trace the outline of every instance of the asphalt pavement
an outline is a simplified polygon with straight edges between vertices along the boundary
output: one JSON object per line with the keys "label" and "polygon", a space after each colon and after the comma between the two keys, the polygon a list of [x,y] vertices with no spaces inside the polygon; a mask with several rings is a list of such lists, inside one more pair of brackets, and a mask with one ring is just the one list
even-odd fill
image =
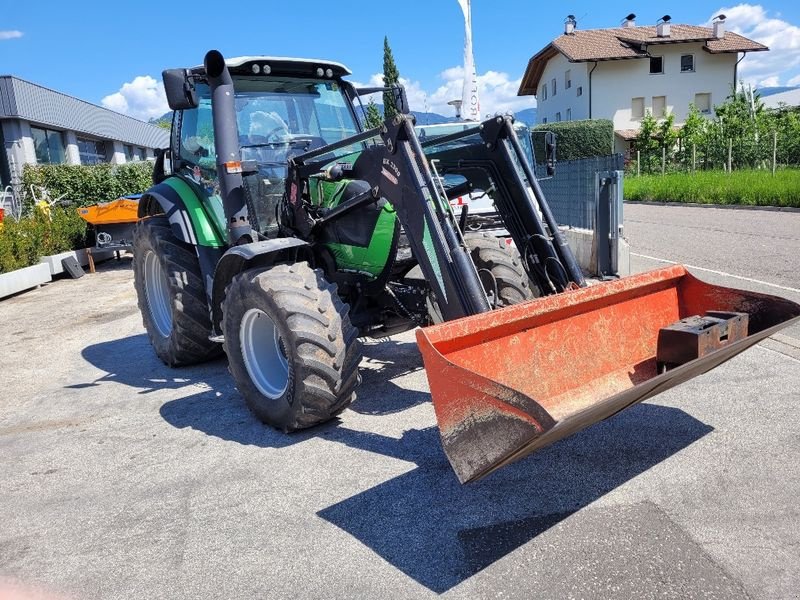
{"label": "asphalt pavement", "polygon": [[[284,435],[261,425],[251,416],[232,384],[224,359],[185,369],[169,369],[158,361],[146,340],[136,306],[129,261],[109,262],[80,280],[66,279],[0,302],[2,386],[0,402],[0,578],[65,598],[662,598],[796,598],[800,592],[800,434],[800,356],[792,356],[797,328],[750,350],[710,372],[468,486],[459,485],[442,453],[421,361],[411,332],[366,345],[359,399],[337,421],[300,434]],[[626,229],[637,271],[671,261],[687,262],[702,279],[799,299],[800,214],[625,205]]]}

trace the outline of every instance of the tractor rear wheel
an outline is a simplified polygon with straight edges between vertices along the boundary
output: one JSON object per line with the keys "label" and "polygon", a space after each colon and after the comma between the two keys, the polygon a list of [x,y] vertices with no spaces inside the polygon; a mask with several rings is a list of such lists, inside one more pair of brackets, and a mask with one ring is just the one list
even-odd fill
{"label": "tractor rear wheel", "polygon": [[470,250],[470,254],[491,304],[497,308],[513,305],[533,298],[534,294],[531,289],[528,276],[523,267],[521,258],[515,248],[506,244],[504,240],[485,233],[465,233],[464,239]]}
{"label": "tractor rear wheel", "polygon": [[221,345],[210,341],[211,325],[206,297],[198,260],[193,248],[176,239],[165,216],[152,216],[139,222],[133,235],[134,271],[134,283],[145,328],[152,345],[158,357],[169,366],[179,366],[195,364],[212,358],[221,354]]}
{"label": "tractor rear wheel", "polygon": [[280,264],[267,269],[251,269],[236,276],[228,287],[223,305],[223,329],[230,370],[248,406],[261,421],[285,432],[306,428],[329,420],[346,408],[355,397],[355,389],[359,382],[360,346],[356,330],[350,322],[347,305],[339,298],[335,285],[326,281],[321,271],[302,262],[293,264]]}

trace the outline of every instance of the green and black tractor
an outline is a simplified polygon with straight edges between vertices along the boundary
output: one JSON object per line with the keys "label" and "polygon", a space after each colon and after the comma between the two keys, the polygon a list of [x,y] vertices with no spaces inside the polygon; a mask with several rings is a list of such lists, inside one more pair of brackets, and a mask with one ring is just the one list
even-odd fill
{"label": "green and black tractor", "polygon": [[[258,419],[286,432],[326,422],[350,405],[359,382],[360,336],[384,337],[416,327],[445,451],[461,482],[470,481],[712,367],[800,316],[800,307],[786,301],[700,284],[679,266],[589,288],[552,215],[511,117],[498,116],[451,134],[420,141],[401,88],[390,88],[401,114],[366,132],[359,124],[360,95],[384,88],[357,89],[344,78],[349,72],[341,63],[255,56],[228,60],[212,49],[201,66],[163,71],[167,99],[174,113],[170,147],[157,155],[153,186],[141,197],[134,241],[135,284],[144,324],[157,355],[170,366],[190,365],[225,353],[237,387]],[[468,212],[455,213],[449,201],[475,189],[488,192],[510,240],[467,232]]]}
{"label": "green and black tractor", "polygon": [[[570,254],[574,278],[562,268],[546,270],[544,261],[565,262],[552,244],[528,243],[525,251],[534,271],[543,275],[532,282],[514,245],[484,234],[462,234],[447,198],[466,193],[473,185],[496,190],[505,186],[494,159],[486,161],[487,147],[473,129],[471,138],[460,134],[440,138],[424,150],[414,134],[412,117],[402,114],[375,131],[362,131],[358,116],[359,96],[379,89],[357,89],[343,78],[350,72],[341,64],[326,61],[262,57],[225,60],[219,52],[210,51],[201,67],[166,70],[163,75],[169,103],[174,112],[170,148],[158,155],[153,186],[140,198],[140,220],[134,241],[135,282],[145,327],[156,353],[169,366],[198,363],[225,352],[237,387],[260,420],[288,432],[328,420],[350,404],[359,381],[360,336],[382,337],[413,328],[517,303],[583,281]],[[491,120],[495,136],[516,137],[508,117]],[[392,88],[402,111],[406,104],[403,88]],[[513,158],[499,166],[519,172]],[[519,185],[514,192],[531,193],[528,185]],[[505,190],[504,199],[512,203],[514,194]],[[537,234],[546,234],[539,220]]]}

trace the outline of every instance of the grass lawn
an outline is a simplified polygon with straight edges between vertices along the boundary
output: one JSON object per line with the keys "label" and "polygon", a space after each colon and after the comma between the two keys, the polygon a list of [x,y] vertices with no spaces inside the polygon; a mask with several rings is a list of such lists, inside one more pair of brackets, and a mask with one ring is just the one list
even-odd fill
{"label": "grass lawn", "polygon": [[746,170],[734,171],[730,174],[720,171],[699,171],[694,175],[686,173],[674,173],[663,175],[646,175],[638,176],[626,174],[624,182],[624,199],[634,201],[666,201],[714,204],[793,207],[800,207],[800,169],[781,169],[773,176],[770,171],[756,170]]}

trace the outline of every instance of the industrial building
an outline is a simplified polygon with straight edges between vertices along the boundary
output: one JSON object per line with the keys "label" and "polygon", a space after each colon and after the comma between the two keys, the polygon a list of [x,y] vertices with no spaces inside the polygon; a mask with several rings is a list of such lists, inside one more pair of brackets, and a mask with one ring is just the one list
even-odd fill
{"label": "industrial building", "polygon": [[0,178],[3,188],[18,182],[25,164],[73,164],[122,163],[153,158],[155,149],[168,146],[168,131],[156,126],[10,75],[0,76],[0,143],[3,150],[0,154]]}

